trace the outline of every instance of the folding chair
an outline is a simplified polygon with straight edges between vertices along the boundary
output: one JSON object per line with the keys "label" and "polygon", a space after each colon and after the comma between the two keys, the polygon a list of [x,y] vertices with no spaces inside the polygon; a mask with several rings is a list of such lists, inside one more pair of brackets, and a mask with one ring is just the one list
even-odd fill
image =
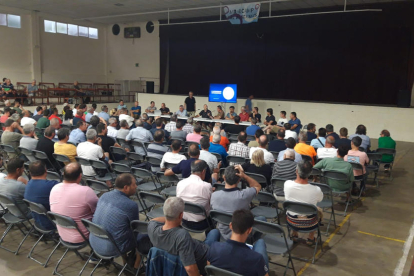
{"label": "folding chair", "polygon": [[[280,223],[280,211],[278,208],[278,203],[274,196],[272,194],[263,192],[260,192],[256,195],[255,200],[258,200],[261,204],[265,204],[270,205],[270,207],[266,206],[257,206],[250,210],[255,217],[261,216],[263,216],[267,219],[276,219],[277,217],[278,223],[279,225]],[[276,207],[271,207],[273,205]]]}
{"label": "folding chair", "polygon": [[[0,203],[3,208],[7,208],[7,212],[4,213],[2,217],[7,226],[7,227],[0,240],[0,248],[4,249],[7,251],[17,255],[21,247],[27,238],[33,230],[33,226],[30,221],[30,218],[27,217],[21,209],[16,203],[14,199],[4,194],[0,194]],[[1,245],[9,232],[14,226],[18,227],[18,228],[24,237],[19,244],[16,252]],[[30,226],[30,229],[23,223],[27,222]],[[21,225],[24,227],[27,233],[22,230]]]}
{"label": "folding chair", "polygon": [[10,158],[9,154],[13,154],[17,156],[19,155],[19,152],[13,147],[9,145],[4,144],[0,144],[0,147],[2,151],[7,158],[3,161],[8,161]]}
{"label": "folding chair", "polygon": [[115,262],[114,261],[115,258],[119,256],[123,255],[115,241],[110,233],[108,232],[102,227],[90,221],[85,219],[81,219],[82,224],[83,224],[90,233],[90,234],[95,236],[101,239],[108,240],[112,243],[112,244],[118,253],[114,255],[102,255],[95,251],[93,247],[92,248],[94,255],[96,255],[99,259],[99,261],[95,266],[90,274],[92,276],[95,271],[99,266],[103,260],[107,261],[111,264],[113,264],[115,268],[122,267],[121,271],[119,272],[118,276],[121,276],[123,272],[127,267],[128,263],[124,264],[123,266]]}
{"label": "folding chair", "polygon": [[[40,226],[35,222],[34,224],[34,228],[37,232],[41,234],[40,238],[38,239],[31,249],[27,257],[46,268],[51,257],[54,253],[60,244],[60,243],[57,244],[47,258],[45,263],[43,263],[33,257],[32,256],[33,253],[35,248],[38,244],[41,240],[42,241],[46,234],[47,235],[53,235],[56,231],[56,229],[52,230],[47,230],[43,228]],[[38,214],[39,216],[43,216],[49,219],[47,216],[47,211],[45,207],[41,204],[32,202],[28,200],[24,199],[24,200],[29,206],[30,210],[34,213]],[[45,243],[47,243],[46,240]]]}
{"label": "folding chair", "polygon": [[[329,180],[341,181],[348,182],[349,180],[348,176],[344,173],[335,171],[323,170],[321,179],[324,184],[328,184],[329,186]],[[348,190],[344,191],[332,191],[332,196],[337,195],[337,196],[346,195],[346,193],[349,193],[345,204],[346,204],[345,210],[343,216],[346,216],[346,214],[349,204],[352,203],[351,193],[352,187],[352,183],[350,183],[349,188]]]}
{"label": "folding chair", "polygon": [[131,152],[127,152],[127,157],[128,159],[131,163],[132,166],[134,163],[144,162],[145,160],[145,155],[142,155],[138,153]]}
{"label": "folding chair", "polygon": [[[130,165],[130,161],[126,159],[125,161],[125,158],[127,158],[127,151],[124,149],[119,147],[115,147],[114,146],[110,147],[110,154],[112,158],[113,161],[119,163],[123,164]],[[115,154],[123,157],[123,159],[119,160],[116,160],[115,155]]]}
{"label": "folding chair", "polygon": [[[291,268],[296,276],[296,273],[292,259],[291,252],[293,245],[293,241],[287,239],[283,228],[279,225],[258,220],[254,221],[253,229],[261,233],[265,234],[263,238],[266,244],[266,248],[267,252],[272,254],[279,255],[288,256],[288,261],[286,265],[283,265],[278,263],[270,262],[272,263],[286,268],[284,274],[285,276],[289,268]],[[288,267],[290,262],[292,267]]]}
{"label": "folding chair", "polygon": [[45,128],[37,128],[36,126],[35,131],[35,133],[37,137],[42,137],[44,134]]}
{"label": "folding chair", "polygon": [[359,200],[361,196],[363,191],[365,190],[365,184],[363,188],[362,185],[362,181],[364,181],[366,177],[363,172],[364,170],[363,166],[359,163],[353,162],[349,162],[352,166],[354,171],[360,171],[363,178],[361,179],[355,179],[355,182],[359,182],[360,184],[360,192],[358,198]]}
{"label": "folding chair", "polygon": [[[58,226],[67,229],[73,229],[77,230],[84,240],[83,242],[75,244],[64,241],[60,236],[60,244],[64,246],[66,249],[64,253],[57,263],[52,275],[57,275],[62,276],[62,274],[58,273],[58,268],[61,263],[66,255],[70,250],[75,252],[75,254],[83,260],[84,260],[83,256],[79,252],[78,250],[82,249],[89,246],[90,248],[89,241],[80,230],[76,222],[72,218],[55,213],[49,211],[47,214],[50,220],[51,220]],[[89,261],[93,254],[90,255],[80,272],[79,275],[81,275],[85,269]]]}
{"label": "folding chair", "polygon": [[[284,183],[289,180],[287,179],[277,177],[273,177],[271,180],[271,189],[274,195],[276,195],[279,197],[284,197]],[[279,202],[283,202],[284,200],[279,198],[278,200]]]}
{"label": "folding chair", "polygon": [[[315,231],[316,230],[318,235],[313,255],[312,262],[313,263],[314,263],[317,250],[319,242],[322,251],[323,249],[322,244],[323,246],[321,235],[319,223],[319,219],[318,210],[316,206],[309,204],[297,202],[286,201],[283,203],[283,207],[286,212],[292,211],[290,212],[297,213],[303,215],[315,215],[318,222],[316,226],[317,226],[316,229],[308,230],[303,230],[297,229],[299,233],[310,233]],[[301,258],[293,257],[293,258],[308,262],[310,260]],[[291,227],[288,222],[287,226],[289,235],[290,236]]]}
{"label": "folding chair", "polygon": [[256,138],[254,135],[247,135],[247,141],[254,141]]}
{"label": "folding chair", "polygon": [[99,195],[103,193],[111,191],[110,190],[110,189],[105,182],[97,181],[98,180],[87,179],[86,182],[87,186],[89,186],[94,191],[96,195]]}
{"label": "folding chair", "polygon": [[246,172],[245,173],[246,175],[254,179],[255,180],[261,185],[262,189],[263,189],[268,186],[267,180],[263,175],[259,174],[252,173]]}
{"label": "folding chair", "polygon": [[335,228],[336,230],[336,223],[335,212],[333,207],[334,205],[332,189],[329,185],[320,183],[310,182],[311,185],[318,186],[321,190],[324,195],[323,199],[321,202],[317,203],[317,206],[321,208],[323,210],[327,209],[331,209],[331,212],[328,224],[325,235],[328,236],[329,232],[329,228],[333,217],[333,219]]}
{"label": "folding chair", "polygon": [[222,159],[221,155],[217,153],[211,152],[211,154],[212,154],[216,157],[218,162],[222,161]]}
{"label": "folding chair", "polygon": [[[132,220],[130,226],[134,233],[141,234],[148,234],[148,222],[136,220],[133,221]],[[144,262],[144,258],[147,258],[147,254],[145,254],[141,252],[137,249],[138,252],[141,256],[141,261],[138,267],[140,267],[143,262]],[[138,270],[136,274],[136,276],[138,276],[139,270]]]}
{"label": "folding chair", "polygon": [[[91,167],[91,162],[90,164],[89,159],[84,158],[76,156],[75,159],[75,160],[83,166]],[[86,183],[85,181],[88,179],[94,179],[94,177],[92,176],[87,176],[83,174],[82,175],[82,181],[84,186]]]}
{"label": "folding chair", "polygon": [[[165,203],[165,199],[163,196],[146,192],[139,192],[139,197],[142,199],[144,207],[145,208],[150,211],[146,213],[146,216],[148,220],[159,217],[163,217],[164,215],[163,211],[162,206]],[[147,207],[147,202],[151,203],[153,205],[149,207]],[[154,210],[154,207],[159,204],[162,207],[156,208]]]}
{"label": "folding chair", "polygon": [[60,182],[61,180],[62,182],[62,178],[61,175],[56,172],[51,171],[47,171],[47,174],[46,179],[49,180],[55,180]]}
{"label": "folding chair", "polygon": [[162,185],[156,182],[155,177],[153,173],[145,169],[139,168],[132,168],[132,173],[135,177],[145,179],[149,181],[138,185],[137,189],[141,191],[157,191],[159,194],[162,187]]}
{"label": "folding chair", "polygon": [[395,149],[379,148],[376,151],[376,153],[379,153],[385,155],[392,155],[393,157],[393,161],[391,162],[386,162],[380,161],[379,164],[389,165],[389,174],[390,174],[389,178],[392,179],[392,170],[393,166],[396,156],[396,151]]}
{"label": "folding chair", "polygon": [[201,230],[197,230],[189,227],[189,226],[182,223],[182,227],[188,231],[190,232],[199,233],[203,233],[207,230],[213,229],[209,221],[206,211],[204,207],[200,205],[188,202],[184,202],[185,204],[184,208],[184,212],[185,212],[196,215],[204,216],[206,219],[208,226],[207,228]]}
{"label": "folding chair", "polygon": [[146,157],[147,154],[147,150],[144,143],[140,141],[134,140],[132,140],[130,144],[135,148],[135,147],[142,148]]}
{"label": "folding chair", "polygon": [[119,175],[123,173],[131,173],[131,167],[125,164],[120,163],[116,162],[115,162],[111,164],[111,167],[113,171],[116,175]]}
{"label": "folding chair", "polygon": [[215,188],[215,192],[220,191],[225,189],[225,184],[217,183],[216,183],[212,186]]}
{"label": "folding chair", "polygon": [[[95,178],[98,180],[103,181],[114,181],[116,177],[110,172],[106,163],[100,160],[89,160],[90,163],[96,174],[94,177]],[[104,176],[99,176],[99,173],[102,171],[106,171]]]}
{"label": "folding chair", "polygon": [[[47,166],[49,168],[58,172],[59,170],[52,162],[52,160],[49,160],[48,156],[43,152],[35,150],[33,150],[34,157],[38,160],[40,160],[44,162]],[[53,161],[55,161],[54,159]]]}
{"label": "folding chair", "polygon": [[244,157],[229,155],[225,158],[227,159],[227,163],[230,164],[234,165],[238,164],[242,164],[246,163],[246,159]]}
{"label": "folding chair", "polygon": [[151,166],[151,168],[156,170],[160,168],[160,166],[162,159],[160,158],[150,156],[146,156],[146,160]]}
{"label": "folding chair", "polygon": [[206,272],[207,272],[207,276],[243,276],[240,274],[234,273],[226,270],[215,267],[211,265],[207,265],[205,268]]}
{"label": "folding chair", "polygon": [[[161,191],[161,194],[166,195],[164,196],[171,197],[169,196],[175,197],[176,195],[176,186],[179,181],[179,178],[175,175],[170,176],[166,176],[165,177],[164,172],[157,172],[156,174],[160,184],[166,187]],[[163,182],[168,184],[163,184]]]}
{"label": "folding chair", "polygon": [[166,169],[170,169],[177,165],[178,164],[168,163],[169,162],[164,162],[164,168]]}
{"label": "folding chair", "polygon": [[235,134],[230,134],[230,137],[229,135],[228,139],[230,142],[231,143],[237,143],[238,141],[238,137],[236,136],[232,136]]}
{"label": "folding chair", "polygon": [[279,152],[270,151],[270,154],[271,152],[274,158],[274,160],[278,160]]}
{"label": "folding chair", "polygon": [[57,162],[58,166],[59,164],[60,170],[61,171],[62,171],[65,165],[65,163],[70,163],[71,161],[68,156],[59,154],[53,153],[53,156]]}
{"label": "folding chair", "polygon": [[368,176],[370,173],[374,173],[374,177],[373,180],[375,181],[377,189],[378,187],[379,189],[379,183],[377,177],[379,170],[379,164],[382,158],[382,154],[378,153],[369,153],[367,154],[370,162],[371,163],[365,166],[367,174]]}

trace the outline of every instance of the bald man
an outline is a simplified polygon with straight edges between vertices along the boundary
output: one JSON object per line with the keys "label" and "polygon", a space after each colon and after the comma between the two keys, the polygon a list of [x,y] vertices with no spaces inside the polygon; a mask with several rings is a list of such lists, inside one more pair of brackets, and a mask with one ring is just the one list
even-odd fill
{"label": "bald man", "polygon": [[337,150],[334,146],[335,142],[335,138],[332,136],[327,136],[325,144],[325,147],[317,149],[317,155],[318,159],[329,158],[333,158],[337,156]]}
{"label": "bald man", "polygon": [[266,149],[268,145],[268,139],[266,135],[261,135],[258,140],[259,146],[260,147],[252,147],[250,148],[249,157],[251,160],[253,153],[257,150],[262,150],[264,154],[264,158],[267,165],[268,164],[275,162],[273,154]]}
{"label": "bald man", "polygon": [[24,110],[23,113],[24,117],[22,118],[20,123],[22,127],[23,126],[27,124],[31,124],[36,125],[37,123],[37,121],[35,119],[31,118],[31,114],[28,110]]}

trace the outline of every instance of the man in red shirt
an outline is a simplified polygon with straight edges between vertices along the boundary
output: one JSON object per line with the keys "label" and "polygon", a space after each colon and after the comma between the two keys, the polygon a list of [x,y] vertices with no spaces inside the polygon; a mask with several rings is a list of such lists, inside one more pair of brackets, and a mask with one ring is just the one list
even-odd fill
{"label": "man in red shirt", "polygon": [[249,119],[249,115],[246,111],[245,107],[243,107],[245,106],[241,107],[241,113],[239,114],[240,120],[241,121],[248,121]]}
{"label": "man in red shirt", "polygon": [[3,114],[0,118],[0,123],[3,123],[4,124],[10,116],[11,108],[9,107],[5,107],[4,110],[4,116]]}
{"label": "man in red shirt", "polygon": [[53,115],[49,116],[49,120],[52,120],[54,118],[58,119],[60,125],[61,123],[62,125],[62,121],[60,117],[58,117],[58,110],[57,108],[53,108],[52,110],[52,114]]}

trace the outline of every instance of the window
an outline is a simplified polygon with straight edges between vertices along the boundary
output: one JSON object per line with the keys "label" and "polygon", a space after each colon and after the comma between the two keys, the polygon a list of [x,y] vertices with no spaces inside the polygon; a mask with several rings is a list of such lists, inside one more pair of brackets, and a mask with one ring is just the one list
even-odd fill
{"label": "window", "polygon": [[98,29],[96,28],[89,28],[89,38],[98,39]]}
{"label": "window", "polygon": [[7,15],[8,27],[17,28],[21,28],[21,17],[17,15],[13,15],[9,14]]}
{"label": "window", "polygon": [[7,26],[7,15],[5,14],[0,14],[0,26]]}
{"label": "window", "polygon": [[79,36],[85,37],[89,37],[88,28],[88,27],[79,26]]}
{"label": "window", "polygon": [[78,26],[76,25],[68,24],[68,35],[74,36],[78,36]]}
{"label": "window", "polygon": [[54,33],[56,33],[56,22],[54,21],[44,20],[44,22],[45,32]]}
{"label": "window", "polygon": [[68,32],[67,24],[63,23],[57,22],[57,33],[65,34],[69,33]]}

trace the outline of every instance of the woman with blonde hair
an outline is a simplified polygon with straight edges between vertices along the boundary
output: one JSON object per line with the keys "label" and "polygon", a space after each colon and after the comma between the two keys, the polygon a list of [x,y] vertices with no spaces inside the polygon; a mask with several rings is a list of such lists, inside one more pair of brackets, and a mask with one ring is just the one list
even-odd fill
{"label": "woman with blonde hair", "polygon": [[[243,168],[245,172],[259,174],[259,175],[263,175],[266,179],[267,181],[267,185],[271,185],[270,184],[272,173],[272,168],[267,164],[266,163],[264,159],[264,153],[262,150],[258,149],[259,150],[254,151],[252,155],[252,157],[250,163],[246,163],[242,165]],[[262,185],[262,188],[267,187]]]}

